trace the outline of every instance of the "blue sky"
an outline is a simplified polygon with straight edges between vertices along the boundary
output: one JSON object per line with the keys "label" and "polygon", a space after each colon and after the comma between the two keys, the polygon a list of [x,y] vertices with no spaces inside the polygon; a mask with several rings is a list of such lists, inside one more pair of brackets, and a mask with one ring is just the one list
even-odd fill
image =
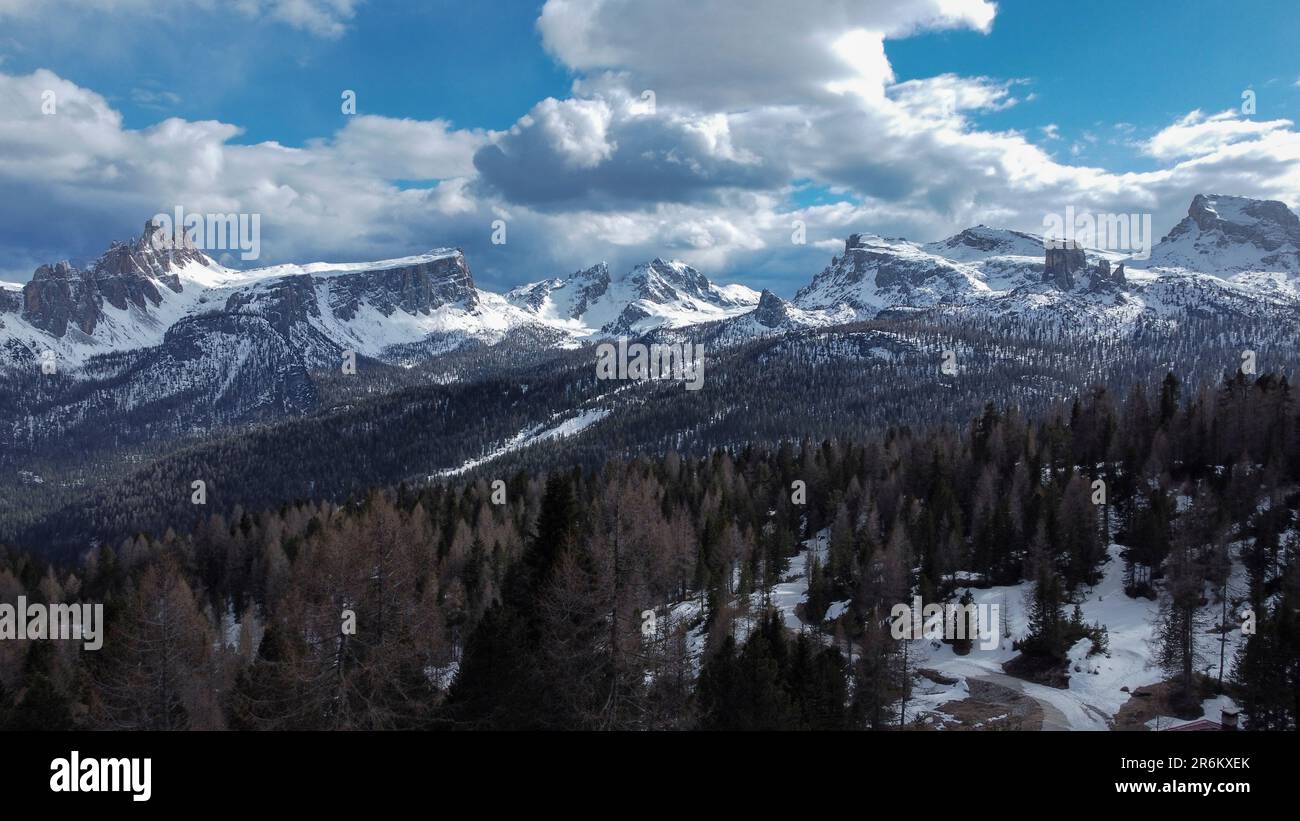
{"label": "blue sky", "polygon": [[[1032,230],[1064,207],[1153,211],[1158,231],[1168,230],[1200,187],[1298,202],[1295,121],[1300,114],[1300,11],[1283,0],[1142,3],[1096,0],[1084,4],[1011,0],[812,0],[793,12],[775,0],[727,4],[664,0],[650,9],[629,0],[410,3],[378,0],[176,0],[52,0],[36,3],[0,2],[0,151],[34,160],[0,167],[0,277],[21,280],[47,258],[83,258],[173,205],[263,212],[268,260],[396,256],[440,244],[465,247],[483,284],[499,288],[608,259],[616,266],[657,255],[681,257],[721,279],[741,279],[788,294],[811,275],[850,231],[872,231],[929,240],[978,222]],[[71,101],[62,118],[28,119],[23,102],[54,84]],[[511,241],[492,247],[487,226],[500,217],[511,225]],[[795,219],[808,224],[809,245],[792,247],[787,237]],[[357,92],[357,117],[339,111],[342,90]],[[657,94],[653,114],[637,107],[644,88]],[[1256,112],[1240,111],[1245,89],[1256,93]]]}

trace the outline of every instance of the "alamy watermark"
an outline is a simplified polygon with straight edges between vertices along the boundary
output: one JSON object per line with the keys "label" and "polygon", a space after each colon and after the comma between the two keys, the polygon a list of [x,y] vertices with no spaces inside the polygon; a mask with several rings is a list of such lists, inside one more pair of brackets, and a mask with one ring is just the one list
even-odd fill
{"label": "alamy watermark", "polygon": [[151,758],[82,758],[78,750],[72,750],[68,757],[59,757],[52,760],[50,765],[51,775],[49,785],[51,792],[117,792],[130,793],[134,802],[145,802],[151,799]]}
{"label": "alamy watermark", "polygon": [[103,644],[103,604],[47,604],[36,602],[28,603],[26,597],[19,595],[16,604],[0,603],[0,640],[39,640],[82,641],[84,649],[91,651],[100,649]]}
{"label": "alamy watermark", "polygon": [[1117,214],[1110,213],[1098,214],[1085,211],[1077,212],[1073,206],[1067,206],[1064,214],[1048,213],[1043,220],[1045,247],[1050,249],[1087,248],[1127,253],[1137,260],[1149,259],[1153,245],[1151,213]]}
{"label": "alamy watermark", "polygon": [[891,611],[891,634],[895,640],[925,639],[970,640],[979,639],[979,647],[983,650],[997,649],[1000,645],[999,626],[1000,607],[997,603],[989,604],[967,603],[923,604],[920,596],[915,596],[912,604],[902,603],[894,605]]}
{"label": "alamy watermark", "polygon": [[705,364],[703,344],[689,342],[668,344],[629,342],[627,338],[619,338],[617,343],[605,342],[597,345],[596,376],[602,380],[635,380],[640,381],[670,379],[684,382],[686,390],[693,391],[703,388]]}
{"label": "alamy watermark", "polygon": [[186,245],[205,252],[218,251],[239,251],[241,260],[248,261],[259,259],[261,244],[260,231],[261,215],[257,213],[186,213],[182,206],[176,206],[173,215],[159,213],[153,216],[153,224],[162,229],[152,234],[151,243],[156,250],[164,250],[169,247],[169,242]]}

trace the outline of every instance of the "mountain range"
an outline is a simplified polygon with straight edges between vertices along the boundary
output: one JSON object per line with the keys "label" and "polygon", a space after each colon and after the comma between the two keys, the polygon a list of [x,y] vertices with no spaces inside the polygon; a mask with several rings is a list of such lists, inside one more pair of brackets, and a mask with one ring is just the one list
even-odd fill
{"label": "mountain range", "polygon": [[[597,465],[617,454],[687,452],[812,437],[861,436],[893,426],[965,424],[990,402],[1050,414],[1063,397],[1104,386],[1118,393],[1174,370],[1192,385],[1235,370],[1245,349],[1257,352],[1260,372],[1287,373],[1300,365],[1293,343],[1300,330],[1300,229],[1286,205],[1235,197],[1197,196],[1187,215],[1142,261],[1094,248],[1060,247],[1030,233],[978,226],[931,244],[858,233],[790,300],[735,284],[719,285],[685,262],[655,259],[619,274],[604,263],[498,294],[477,287],[465,254],[451,247],[375,263],[281,265],[242,272],[223,267],[187,243],[162,236],[153,225],[82,269],[64,262],[40,267],[29,283],[0,288],[0,535],[67,547],[192,517],[188,487],[195,477],[207,477],[223,507],[313,496],[342,499],[364,487],[558,464]],[[593,342],[625,335],[650,342],[702,342],[708,358],[704,390],[688,392],[668,383],[614,384],[596,378]],[[955,373],[938,367],[950,353],[961,363]],[[341,367],[356,353],[356,374]]]}
{"label": "mountain range", "polygon": [[[322,406],[320,374],[338,373],[349,351],[369,365],[398,371],[445,360],[462,369],[496,349],[518,353],[577,350],[596,340],[624,336],[656,339],[689,336],[719,349],[755,340],[895,316],[1028,324],[1066,334],[1109,338],[1164,328],[1171,332],[1191,318],[1293,322],[1300,314],[1300,222],[1284,203],[1218,195],[1197,195],[1184,218],[1141,260],[1108,251],[1055,245],[1034,234],[977,225],[941,241],[924,244],[856,232],[791,301],[737,284],[719,285],[685,262],[657,258],[619,273],[604,263],[498,294],[476,286],[466,255],[453,247],[377,262],[288,264],[241,271],[223,267],[183,238],[166,236],[152,221],[132,242],[117,242],[85,269],[62,262],[39,267],[28,284],[0,286],[0,373],[15,390],[0,400],[0,442],[30,448],[78,430],[96,431],[112,419],[121,435],[163,438],[304,414]],[[441,381],[461,378],[450,366]]]}
{"label": "mountain range", "polygon": [[288,357],[308,370],[336,366],[344,350],[397,365],[476,342],[491,345],[519,332],[549,347],[573,347],[599,337],[638,336],[657,330],[726,322],[740,337],[875,318],[884,310],[917,309],[1021,315],[1109,328],[1130,326],[1139,318],[1175,320],[1183,311],[1265,313],[1300,308],[1300,220],[1281,202],[1198,194],[1183,219],[1153,249],[1145,262],[1090,248],[1054,256],[1041,236],[980,225],[940,241],[923,244],[858,233],[790,301],[737,284],[720,286],[686,263],[658,258],[619,274],[604,263],[498,294],[477,287],[463,251],[443,247],[417,256],[363,263],[284,265],[241,271],[225,268],[186,242],[163,236],[151,222],[133,242],[117,243],[84,271],[64,262],[39,267],[29,283],[0,285],[0,367],[30,367],[49,350],[65,368],[75,371],[99,355],[157,348],[201,348],[205,339],[232,334],[278,335]]}

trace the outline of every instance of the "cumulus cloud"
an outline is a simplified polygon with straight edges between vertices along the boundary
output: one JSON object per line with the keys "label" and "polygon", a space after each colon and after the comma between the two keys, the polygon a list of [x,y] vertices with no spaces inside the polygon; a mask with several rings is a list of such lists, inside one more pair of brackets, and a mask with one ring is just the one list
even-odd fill
{"label": "cumulus cloud", "polygon": [[1193,111],[1159,132],[1142,146],[1146,152],[1157,159],[1168,160],[1212,154],[1229,145],[1244,141],[1257,141],[1291,128],[1292,122],[1288,120],[1256,121],[1243,118],[1232,109],[1209,116],[1199,110]]}
{"label": "cumulus cloud", "polygon": [[479,151],[474,160],[485,187],[511,201],[547,209],[586,210],[645,207],[662,202],[715,201],[721,191],[734,188],[770,188],[786,182],[788,170],[736,146],[731,135],[731,121],[726,115],[657,109],[651,114],[640,99],[623,90],[607,88],[599,98],[543,101],[505,133]]}
{"label": "cumulus cloud", "polygon": [[[1055,124],[1022,131],[989,129],[982,116],[1031,102],[1020,79],[950,75],[898,80],[888,58],[888,40],[939,27],[988,31],[996,8],[983,0],[752,2],[742,11],[696,0],[548,0],[537,23],[545,48],[576,75],[569,94],[538,101],[505,132],[458,128],[446,121],[353,116],[336,132],[295,148],[270,142],[241,146],[239,124],[171,118],[145,129],[129,129],[105,98],[47,71],[0,78],[0,247],[0,276],[22,279],[39,263],[70,254],[94,255],[109,237],[126,237],[160,209],[263,213],[263,261],[386,258],[445,244],[464,247],[481,282],[499,288],[608,260],[617,270],[657,255],[682,257],[710,272],[791,293],[853,232],[864,230],[928,241],[977,223],[1040,231],[1044,216],[1071,207],[1102,212],[1150,212],[1161,231],[1173,225],[1197,192],[1234,193],[1300,202],[1300,137],[1287,120],[1253,121],[1234,113],[1189,112],[1134,146],[1154,168],[1128,174],[1058,159],[1032,142],[1061,139]],[[250,0],[241,13],[307,26],[309,5],[344,25],[355,7],[351,1],[290,4]],[[838,203],[801,205],[796,189],[837,191]],[[505,246],[488,242],[494,218],[509,224]],[[58,99],[57,117],[40,113],[41,93],[48,88]],[[807,246],[790,242],[795,220],[807,226]]]}
{"label": "cumulus cloud", "polygon": [[[242,212],[263,214],[264,253],[277,260],[315,255],[390,255],[439,244],[438,220],[467,214],[477,207],[466,194],[466,175],[472,172],[472,155],[488,136],[478,131],[457,131],[442,121],[417,121],[368,116],[354,118],[335,136],[296,149],[270,142],[244,146],[233,142],[242,132],[236,124],[170,118],[146,129],[130,130],[105,99],[44,69],[22,76],[0,74],[0,109],[8,113],[0,122],[0,244],[11,256],[0,263],[8,275],[60,255],[94,255],[110,238],[130,236],[152,214],[179,206],[194,212]],[[401,181],[427,181],[424,187],[402,188]]]}
{"label": "cumulus cloud", "polygon": [[[855,81],[865,71],[881,71],[886,67],[879,59],[860,58],[850,46],[870,44],[881,37],[901,37],[926,28],[968,28],[986,32],[992,23],[996,5],[985,0],[815,0],[793,4],[784,0],[756,0],[740,5],[679,0],[645,3],[634,0],[548,0],[537,23],[545,46],[559,60],[574,70],[591,74],[606,70],[629,71],[657,93],[661,103],[671,98],[715,107],[778,102],[798,102],[825,91],[830,83]],[[851,38],[839,51],[827,46],[854,32],[867,32],[875,36]]]}

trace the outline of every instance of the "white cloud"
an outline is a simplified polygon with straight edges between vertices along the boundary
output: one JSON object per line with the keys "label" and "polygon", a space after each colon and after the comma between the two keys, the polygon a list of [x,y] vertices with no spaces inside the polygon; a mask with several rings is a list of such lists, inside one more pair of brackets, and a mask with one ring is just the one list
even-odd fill
{"label": "white cloud", "polygon": [[1290,129],[1292,122],[1288,120],[1256,121],[1242,118],[1237,111],[1231,109],[1211,116],[1199,110],[1192,111],[1175,123],[1163,129],[1143,145],[1145,152],[1158,159],[1168,160],[1212,154],[1225,146],[1242,141],[1256,141],[1275,133]]}
{"label": "white cloud", "polygon": [[[440,244],[448,233],[434,227],[439,219],[464,215],[476,207],[467,192],[466,176],[472,172],[472,154],[488,137],[480,132],[454,130],[443,121],[424,122],[368,116],[354,118],[332,139],[314,141],[304,148],[291,148],[271,142],[249,145],[234,144],[242,129],[233,124],[172,118],[142,130],[128,129],[103,97],[44,70],[21,76],[0,74],[0,109],[8,113],[0,122],[0,245],[11,252],[0,264],[7,273],[30,271],[34,263],[69,254],[94,254],[111,238],[126,238],[151,215],[180,205],[194,212],[231,211],[263,214],[264,254],[281,259],[321,255],[395,255]],[[394,180],[429,180],[428,187],[402,190]],[[42,114],[43,92],[54,92],[54,114]]]}
{"label": "white cloud", "polygon": [[967,78],[952,74],[944,74],[931,78],[911,80],[896,84],[890,90],[895,101],[914,115],[933,120],[952,120],[967,111],[1000,111],[1015,105],[1019,102],[1010,92],[1011,83],[984,77]]}
{"label": "white cloud", "polygon": [[[862,54],[844,50],[850,45],[866,46],[883,38],[906,36],[922,29],[963,28],[988,31],[995,13],[995,4],[981,0],[805,0],[796,4],[785,0],[752,0],[741,6],[685,0],[659,0],[653,4],[630,0],[548,0],[537,24],[547,50],[568,67],[591,75],[606,70],[626,71],[659,95],[660,102],[718,107],[777,102],[794,103],[825,94],[830,84],[888,83],[887,66],[873,48]],[[838,40],[847,44],[837,51],[829,46]]]}
{"label": "white cloud", "polygon": [[[339,161],[355,169],[363,169],[374,176],[386,179],[440,179],[471,176],[474,172],[473,155],[489,139],[490,133],[480,130],[458,130],[445,120],[422,121],[411,119],[398,119],[372,115],[356,115],[348,118],[348,122],[332,141],[332,149]],[[312,144],[329,149],[331,141],[317,141]]]}
{"label": "white cloud", "polygon": [[[1172,226],[1197,192],[1234,193],[1300,203],[1300,139],[1289,120],[1257,122],[1234,114],[1191,112],[1138,145],[1155,169],[1123,174],[1053,157],[1026,137],[1062,138],[1055,123],[1022,132],[981,127],[978,115],[1028,103],[1016,80],[946,74],[897,82],[885,41],[937,26],[988,31],[995,7],[986,2],[784,2],[756,0],[744,14],[686,0],[644,4],[621,0],[549,0],[538,23],[547,48],[576,73],[570,97],[540,100],[504,133],[457,128],[447,121],[355,116],[336,132],[295,148],[271,142],[239,146],[239,124],[171,118],[147,129],[128,129],[108,101],[47,71],[0,80],[0,246],[10,251],[0,273],[23,279],[39,261],[102,249],[106,239],[134,232],[148,215],[181,204],[188,210],[262,212],[265,261],[380,258],[447,244],[465,246],[475,271],[488,285],[516,284],[607,259],[617,268],[658,255],[680,256],[712,273],[741,272],[761,285],[783,277],[787,293],[824,264],[826,247],[853,230],[933,239],[977,223],[1032,230],[1068,205],[1096,211],[1152,212],[1158,231]],[[843,195],[844,202],[801,208],[792,203],[794,180]],[[509,221],[509,243],[490,245],[490,222],[499,217]],[[60,113],[50,118],[40,114],[40,92],[55,89]],[[791,221],[807,223],[809,246],[790,245]],[[354,3],[318,4],[341,22],[350,18]],[[1084,151],[1099,139],[1087,131],[1064,154]],[[254,1],[244,13],[273,18],[273,5]]]}
{"label": "white cloud", "polygon": [[535,106],[516,128],[515,134],[536,125],[546,141],[565,165],[572,168],[589,169],[596,167],[609,158],[616,146],[608,140],[612,111],[604,101],[575,99],[560,101],[553,98],[547,98]]}

